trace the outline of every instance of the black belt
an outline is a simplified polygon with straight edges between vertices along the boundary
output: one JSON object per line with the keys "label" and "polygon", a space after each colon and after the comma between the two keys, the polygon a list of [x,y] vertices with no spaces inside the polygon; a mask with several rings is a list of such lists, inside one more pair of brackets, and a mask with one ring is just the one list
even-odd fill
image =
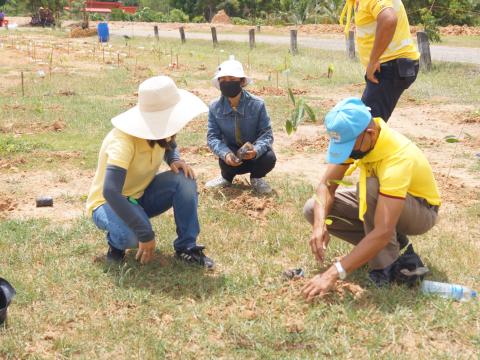
{"label": "black belt", "polygon": [[[396,60],[398,59],[394,59],[383,63],[381,63],[381,67],[396,67],[397,65]],[[419,60],[412,60],[414,65],[416,66],[419,65]]]}

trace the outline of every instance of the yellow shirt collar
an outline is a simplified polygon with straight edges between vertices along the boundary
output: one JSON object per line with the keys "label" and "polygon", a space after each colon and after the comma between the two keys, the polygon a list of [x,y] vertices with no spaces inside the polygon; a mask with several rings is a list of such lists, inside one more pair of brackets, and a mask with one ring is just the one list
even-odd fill
{"label": "yellow shirt collar", "polygon": [[364,215],[367,210],[366,193],[367,164],[377,162],[386,157],[397,152],[410,144],[410,141],[391,130],[385,122],[380,118],[374,118],[375,123],[380,126],[380,133],[374,148],[363,158],[355,161],[346,172],[344,176],[350,176],[357,168],[360,168],[359,191],[359,219],[364,221]]}

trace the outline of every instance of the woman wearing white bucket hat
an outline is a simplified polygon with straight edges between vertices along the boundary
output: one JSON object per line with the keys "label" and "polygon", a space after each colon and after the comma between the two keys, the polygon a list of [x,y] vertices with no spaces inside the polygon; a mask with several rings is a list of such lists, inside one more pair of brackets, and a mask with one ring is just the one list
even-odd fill
{"label": "woman wearing white bucket hat", "polygon": [[[149,218],[156,216],[173,207],[178,237],[174,242],[177,258],[209,268],[214,268],[214,262],[203,253],[204,247],[195,243],[200,230],[197,216],[198,196],[193,170],[181,159],[175,141],[175,136],[190,120],[208,110],[207,106],[193,94],[177,88],[174,81],[164,75],[145,80],[139,87],[138,96],[138,105],[112,119],[114,127],[104,139],[99,155],[98,167],[87,200],[87,210],[97,227],[106,231],[109,248],[106,260],[118,262],[124,259],[126,249],[138,247],[136,258],[143,263],[149,262],[153,257],[155,249],[155,236]],[[157,173],[163,161],[167,162],[172,171]]]}
{"label": "woman wearing white bucket hat", "polygon": [[262,194],[271,192],[271,188],[264,178],[275,166],[276,158],[272,149],[273,135],[269,117],[267,113],[264,101],[243,89],[252,80],[245,75],[242,64],[230,55],[230,59],[220,64],[212,81],[213,85],[221,91],[222,96],[211,104],[209,110],[207,141],[209,147],[218,158],[222,176],[211,180],[206,183],[207,188],[221,187],[230,185],[236,175],[249,173],[252,187],[256,191]]}

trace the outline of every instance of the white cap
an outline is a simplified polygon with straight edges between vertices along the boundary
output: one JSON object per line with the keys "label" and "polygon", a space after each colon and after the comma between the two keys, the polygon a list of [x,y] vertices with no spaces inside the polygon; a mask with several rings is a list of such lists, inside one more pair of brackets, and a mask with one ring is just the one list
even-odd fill
{"label": "white cap", "polygon": [[231,76],[241,78],[246,78],[246,86],[252,82],[251,78],[246,76],[242,65],[239,61],[235,60],[235,56],[230,54],[229,60],[225,61],[219,65],[216,71],[215,75],[212,80],[212,84],[218,89],[220,89],[218,78],[226,76]]}

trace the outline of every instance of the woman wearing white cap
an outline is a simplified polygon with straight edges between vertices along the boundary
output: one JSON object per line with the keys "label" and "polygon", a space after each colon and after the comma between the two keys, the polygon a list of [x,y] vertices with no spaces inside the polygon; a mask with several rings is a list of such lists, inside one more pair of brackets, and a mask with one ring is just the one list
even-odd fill
{"label": "woman wearing white cap", "polygon": [[264,178],[275,166],[276,158],[272,149],[273,135],[269,117],[267,113],[264,101],[242,89],[252,81],[245,74],[241,63],[230,56],[230,59],[222,63],[218,68],[212,82],[221,91],[222,96],[211,104],[209,110],[207,141],[209,147],[218,158],[222,176],[211,180],[206,183],[207,188],[221,187],[230,185],[236,175],[249,173],[252,187],[256,191],[262,194],[271,192],[271,188]]}
{"label": "woman wearing white cap", "polygon": [[[149,79],[140,84],[138,94],[138,105],[112,119],[114,127],[104,139],[99,155],[98,167],[87,200],[87,210],[97,227],[106,231],[109,248],[106,260],[118,262],[124,259],[125,249],[138,247],[136,258],[142,263],[147,263],[153,258],[155,247],[155,234],[149,219],[162,213],[173,207],[178,238],[173,242],[177,258],[209,268],[214,268],[214,262],[203,253],[204,247],[195,243],[200,230],[197,215],[198,197],[194,173],[190,166],[181,160],[175,141],[175,136],[191,119],[208,110],[207,106],[193,94],[177,88],[173,80],[165,76],[157,76]],[[167,162],[172,171],[157,173],[163,161]]]}

